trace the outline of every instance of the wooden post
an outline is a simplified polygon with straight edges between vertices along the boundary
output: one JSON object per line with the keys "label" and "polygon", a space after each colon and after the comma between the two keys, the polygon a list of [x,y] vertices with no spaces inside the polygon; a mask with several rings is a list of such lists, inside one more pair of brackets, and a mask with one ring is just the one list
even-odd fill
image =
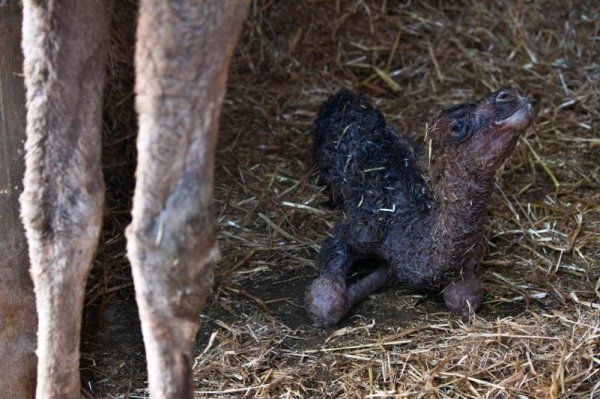
{"label": "wooden post", "polygon": [[21,26],[22,14],[19,0],[0,0],[0,73],[0,398],[33,398],[35,393],[36,373],[36,361],[35,354],[37,321],[32,282],[28,272],[29,266],[26,241],[19,215],[19,196],[22,190],[22,180],[24,171],[25,111],[25,91],[22,73],[23,61],[21,49]]}

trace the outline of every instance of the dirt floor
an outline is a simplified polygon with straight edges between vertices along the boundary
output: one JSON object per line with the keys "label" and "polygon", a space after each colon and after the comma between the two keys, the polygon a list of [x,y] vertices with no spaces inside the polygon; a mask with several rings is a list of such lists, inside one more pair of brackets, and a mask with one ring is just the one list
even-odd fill
{"label": "dirt floor", "polygon": [[[600,398],[600,168],[597,153],[599,148],[600,8],[595,1],[511,1],[507,2],[354,0],[342,1],[258,1],[254,2],[234,59],[223,112],[216,176],[215,213],[223,257],[215,273],[215,289],[202,315],[195,368],[196,397],[371,398],[387,397],[470,398]],[[487,290],[484,306],[476,316],[465,318],[447,312],[438,293],[401,286],[384,290],[363,301],[340,325],[327,329],[311,328],[303,308],[303,290],[318,273],[315,262],[321,241],[342,214],[327,207],[327,197],[318,181],[310,154],[310,130],[319,104],[343,86],[369,94],[393,124],[421,142],[426,124],[441,108],[476,99],[502,86],[516,86],[532,100],[537,118],[500,174],[490,205],[488,252],[480,271]],[[88,290],[82,364],[84,396],[98,398],[147,398],[143,350],[122,233],[127,220],[133,181],[135,118],[132,112],[131,52],[133,29],[113,37],[105,126],[105,175],[110,189],[103,241]],[[135,4],[123,1],[114,18],[117,26],[134,26],[126,11]]]}

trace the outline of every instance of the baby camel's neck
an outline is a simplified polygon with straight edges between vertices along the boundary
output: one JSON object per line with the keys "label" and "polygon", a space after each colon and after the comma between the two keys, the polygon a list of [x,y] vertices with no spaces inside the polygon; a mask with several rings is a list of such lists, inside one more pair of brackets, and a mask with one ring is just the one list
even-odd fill
{"label": "baby camel's neck", "polygon": [[484,236],[487,218],[486,205],[492,190],[495,173],[487,171],[474,175],[454,164],[452,169],[447,169],[434,181],[430,181],[435,200],[428,219],[432,240],[432,249],[431,254],[440,264],[441,270],[455,269],[458,264],[470,259],[479,260],[483,253],[484,247]]}

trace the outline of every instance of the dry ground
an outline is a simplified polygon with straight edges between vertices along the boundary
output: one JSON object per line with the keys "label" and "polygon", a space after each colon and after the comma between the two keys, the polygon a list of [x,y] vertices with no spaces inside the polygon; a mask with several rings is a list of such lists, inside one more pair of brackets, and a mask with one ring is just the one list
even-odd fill
{"label": "dry ground", "polygon": [[[600,398],[600,169],[597,153],[599,148],[600,8],[595,1],[509,1],[505,2],[356,0],[340,1],[255,1],[234,59],[222,122],[216,177],[215,210],[223,258],[216,272],[216,286],[202,317],[195,370],[196,397],[358,398],[362,397],[489,398]],[[370,94],[392,123],[418,140],[423,137],[426,122],[442,107],[479,98],[500,86],[518,86],[533,102],[537,119],[503,169],[490,203],[488,254],[480,271],[488,292],[482,311],[468,320],[447,312],[437,294],[401,286],[375,294],[360,304],[345,321],[330,330],[310,327],[302,305],[304,287],[318,274],[315,263],[320,243],[341,213],[328,209],[310,157],[310,128],[318,106],[330,94],[345,86]],[[132,183],[134,117],[131,111],[131,30],[122,29],[112,40],[110,85],[107,92],[105,175],[113,194],[109,199],[104,237],[88,293],[83,363],[84,392],[87,397],[146,398],[143,352],[121,232],[126,222]],[[115,17],[117,26],[134,25],[121,8]],[[120,8],[135,6],[124,0]]]}

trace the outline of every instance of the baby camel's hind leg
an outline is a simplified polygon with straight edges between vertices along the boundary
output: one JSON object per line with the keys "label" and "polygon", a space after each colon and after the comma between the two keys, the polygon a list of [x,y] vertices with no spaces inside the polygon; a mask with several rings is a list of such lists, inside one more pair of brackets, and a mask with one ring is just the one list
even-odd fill
{"label": "baby camel's hind leg", "polygon": [[128,255],[131,262],[146,351],[151,396],[157,398],[192,398],[194,393],[192,380],[193,346],[198,326],[198,315],[212,284],[212,268],[218,257],[212,220],[212,205],[214,157],[219,115],[224,94],[228,67],[247,9],[247,2],[185,0],[181,1],[141,0],[139,16],[136,55],[136,106],[139,114],[138,161],[132,223],[127,229]]}
{"label": "baby camel's hind leg", "polygon": [[347,274],[352,264],[352,258],[348,246],[344,243],[335,238],[329,238],[323,242],[319,256],[319,265],[321,268],[321,275],[313,281],[306,291],[305,296],[305,308],[315,326],[327,326],[335,324],[344,317],[351,307],[348,299],[346,281]]}
{"label": "baby camel's hind leg", "polygon": [[385,286],[389,280],[389,268],[381,265],[372,272],[348,287],[346,280],[353,261],[350,248],[337,238],[331,238],[324,241],[320,252],[319,263],[321,267],[321,275],[308,287],[305,297],[305,307],[315,326],[327,326],[335,324],[341,320],[353,306],[370,294]]}
{"label": "baby camel's hind leg", "polygon": [[[342,319],[351,308],[367,296],[388,284],[390,269],[386,266],[379,266],[372,272],[348,287],[346,281],[350,268],[355,260],[348,245],[337,238],[329,238],[323,242],[319,256],[319,264],[321,268],[321,275],[308,287],[304,300],[306,310],[316,326],[326,327],[335,324]],[[333,235],[336,236],[336,230]]]}
{"label": "baby camel's hind leg", "polygon": [[348,287],[348,300],[351,307],[369,295],[388,285],[390,278],[390,268],[386,266],[379,266],[374,271]]}
{"label": "baby camel's hind leg", "polygon": [[38,316],[38,359],[37,398],[75,398],[80,396],[79,363],[80,329],[85,285],[100,231],[104,187],[100,165],[100,128],[108,23],[110,11],[104,1],[36,1],[26,0],[23,11],[23,29],[24,73],[27,90],[27,121],[26,170],[21,200],[23,221],[28,239],[32,278],[34,283]]}

